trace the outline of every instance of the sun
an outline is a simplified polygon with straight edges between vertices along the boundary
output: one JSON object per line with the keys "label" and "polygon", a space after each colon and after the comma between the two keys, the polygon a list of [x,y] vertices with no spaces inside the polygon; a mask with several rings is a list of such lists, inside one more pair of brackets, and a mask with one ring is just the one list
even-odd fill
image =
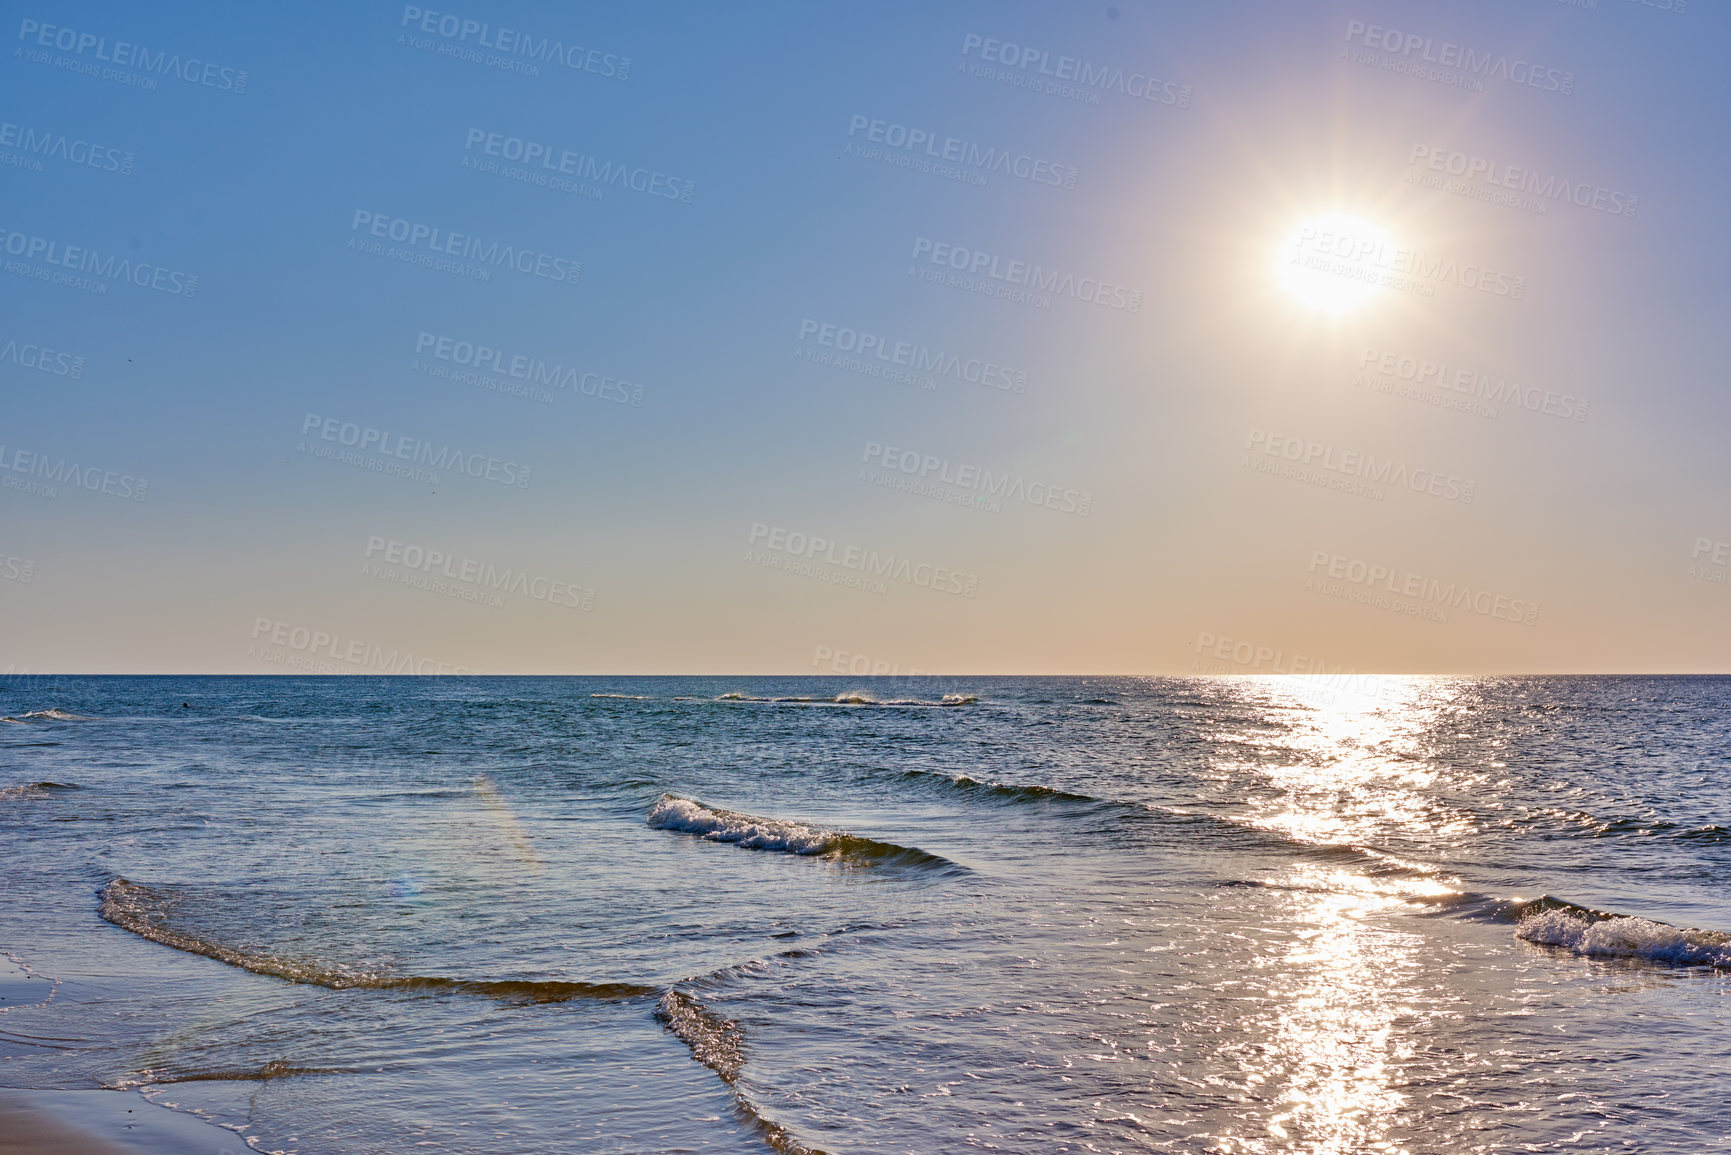
{"label": "sun", "polygon": [[1371,302],[1383,293],[1383,280],[1395,248],[1387,232],[1369,220],[1345,214],[1336,214],[1310,219],[1293,231],[1277,254],[1277,275],[1284,288],[1302,305],[1331,315],[1351,312]]}

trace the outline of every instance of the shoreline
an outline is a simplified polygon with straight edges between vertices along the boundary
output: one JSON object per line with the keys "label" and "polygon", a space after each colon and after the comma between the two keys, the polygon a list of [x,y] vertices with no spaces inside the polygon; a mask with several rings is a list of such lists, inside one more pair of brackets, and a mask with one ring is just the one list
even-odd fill
{"label": "shoreline", "polygon": [[136,1091],[100,1090],[40,1090],[0,1087],[0,1155],[250,1155],[252,1150],[240,1135],[192,1115],[154,1104]]}

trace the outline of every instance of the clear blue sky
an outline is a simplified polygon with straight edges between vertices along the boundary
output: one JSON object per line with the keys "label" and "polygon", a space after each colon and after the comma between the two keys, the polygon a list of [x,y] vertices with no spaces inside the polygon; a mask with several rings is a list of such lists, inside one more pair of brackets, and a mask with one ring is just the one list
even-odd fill
{"label": "clear blue sky", "polygon": [[[1262,672],[1309,668],[1409,671],[1724,670],[1731,605],[1725,367],[1728,12],[1698,0],[1675,12],[1658,0],[1175,4],[180,5],[172,14],[116,4],[12,5],[0,81],[0,390],[0,671],[364,671],[412,653],[417,668],[507,672]],[[1293,253],[1351,264],[1284,279]],[[1380,284],[1348,309],[1318,307],[1368,276]]]}

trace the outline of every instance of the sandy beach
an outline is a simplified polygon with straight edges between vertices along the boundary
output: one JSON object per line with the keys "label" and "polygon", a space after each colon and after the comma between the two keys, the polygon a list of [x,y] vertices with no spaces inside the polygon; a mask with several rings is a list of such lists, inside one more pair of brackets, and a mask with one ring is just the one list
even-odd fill
{"label": "sandy beach", "polygon": [[249,1149],[236,1135],[192,1117],[154,1105],[133,1091],[40,1091],[0,1089],[0,1155],[241,1155]]}

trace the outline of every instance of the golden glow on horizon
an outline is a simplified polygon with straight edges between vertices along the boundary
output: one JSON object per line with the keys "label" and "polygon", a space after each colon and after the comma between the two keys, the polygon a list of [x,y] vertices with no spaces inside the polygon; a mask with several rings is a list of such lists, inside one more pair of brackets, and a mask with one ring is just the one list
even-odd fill
{"label": "golden glow on horizon", "polygon": [[1277,274],[1284,289],[1301,304],[1313,310],[1335,316],[1356,310],[1383,294],[1377,258],[1395,249],[1387,232],[1369,220],[1347,214],[1336,213],[1307,220],[1291,232],[1277,254]]}

